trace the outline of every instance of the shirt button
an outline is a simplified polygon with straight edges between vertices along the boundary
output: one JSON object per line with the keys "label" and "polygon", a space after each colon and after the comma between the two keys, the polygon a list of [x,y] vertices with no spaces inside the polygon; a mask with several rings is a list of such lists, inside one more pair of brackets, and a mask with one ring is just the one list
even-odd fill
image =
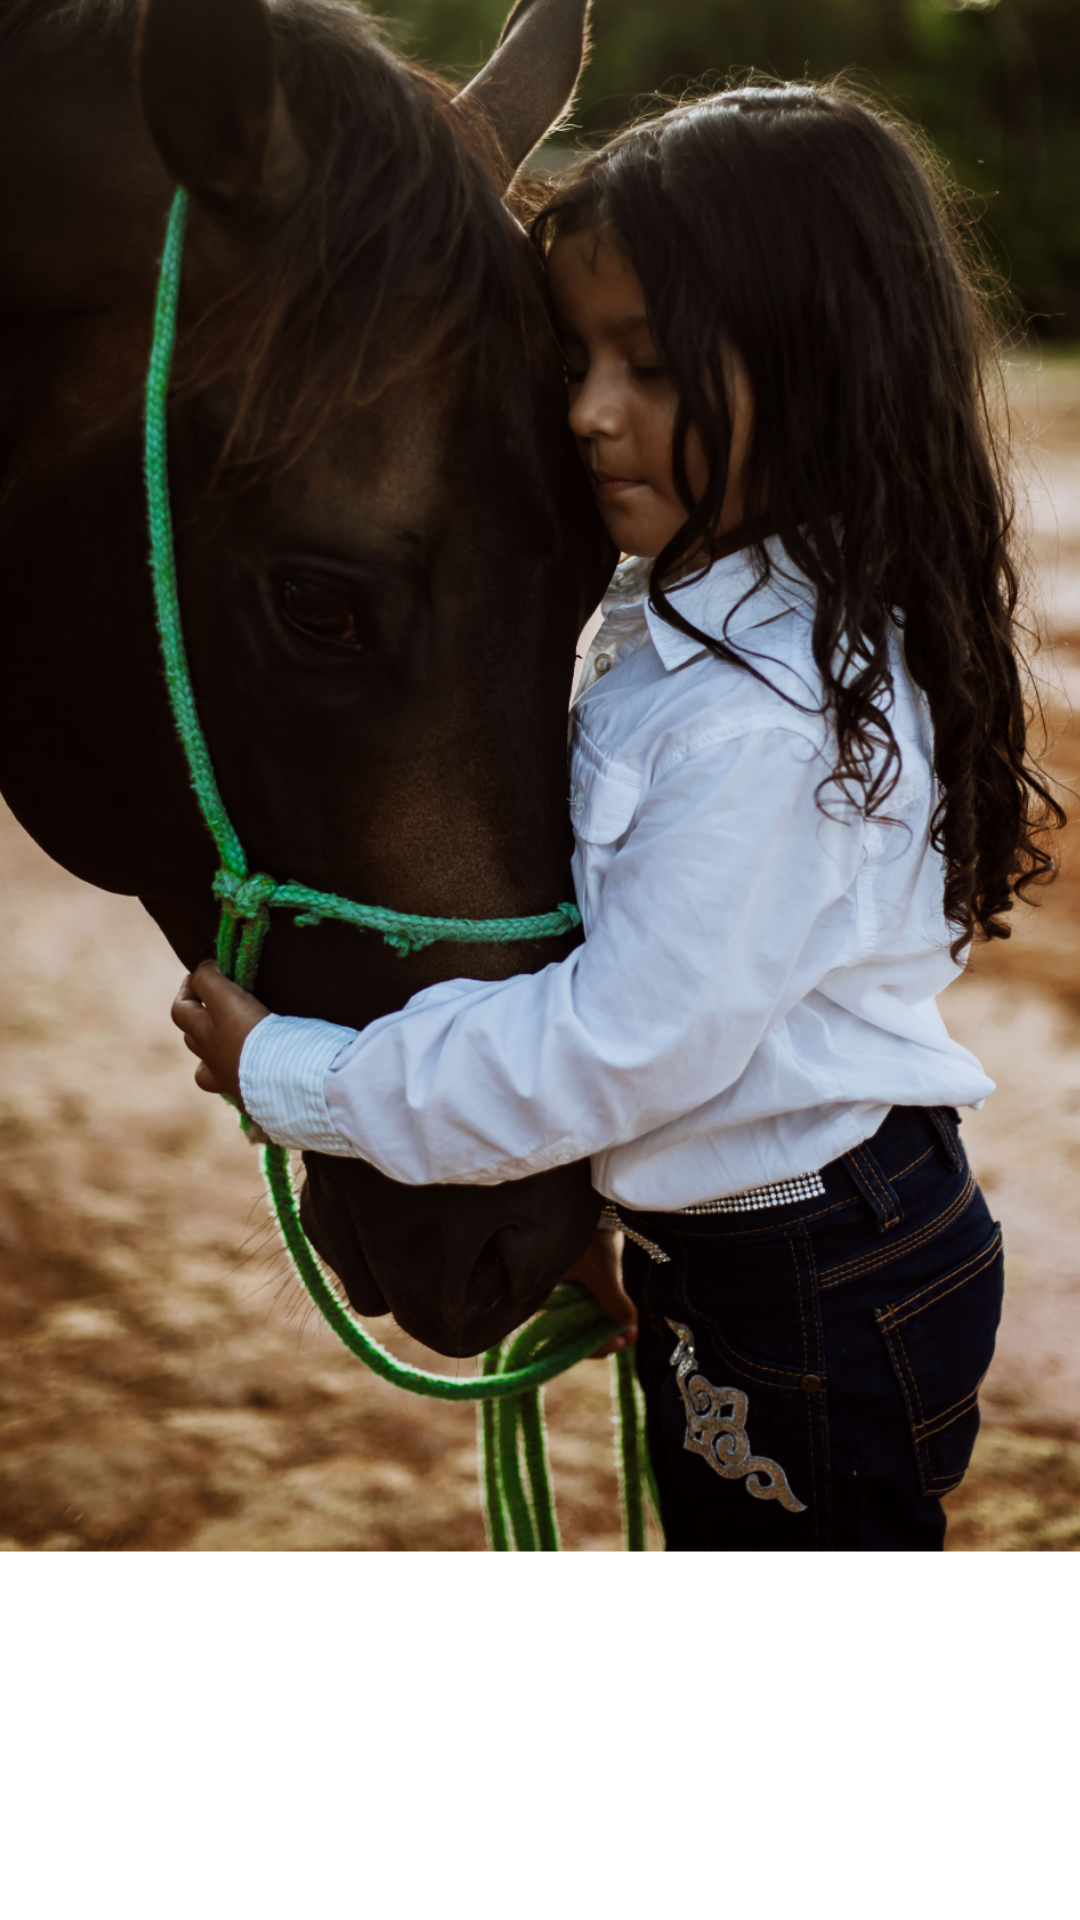
{"label": "shirt button", "polygon": [[808,1373],[801,1377],[799,1383],[800,1389],[807,1393],[816,1393],[822,1389],[822,1379],[818,1374]]}
{"label": "shirt button", "polygon": [[597,677],[605,675],[612,667],[614,663],[610,655],[604,654],[600,654],[596,657],[595,664],[595,670]]}

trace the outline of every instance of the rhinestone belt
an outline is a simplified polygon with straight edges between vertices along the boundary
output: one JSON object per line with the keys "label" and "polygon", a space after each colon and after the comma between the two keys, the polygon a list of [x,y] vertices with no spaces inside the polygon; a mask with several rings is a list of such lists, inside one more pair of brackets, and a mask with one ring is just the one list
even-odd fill
{"label": "rhinestone belt", "polygon": [[707,1215],[720,1213],[753,1211],[825,1196],[825,1187],[820,1171],[769,1184],[719,1199],[675,1210],[680,1215]]}
{"label": "rhinestone belt", "polygon": [[[820,1171],[765,1185],[733,1195],[673,1211],[682,1216],[699,1216],[726,1213],[751,1212],[824,1196],[825,1188]],[[607,1202],[602,1212],[599,1225],[610,1230],[621,1230],[626,1237],[646,1251],[657,1263],[670,1264],[670,1256],[650,1240],[625,1223],[614,1203]]]}

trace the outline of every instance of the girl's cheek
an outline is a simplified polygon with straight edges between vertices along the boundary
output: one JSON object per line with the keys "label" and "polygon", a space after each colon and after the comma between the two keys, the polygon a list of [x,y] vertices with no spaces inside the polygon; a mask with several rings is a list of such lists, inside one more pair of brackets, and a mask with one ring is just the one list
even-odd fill
{"label": "girl's cheek", "polygon": [[648,448],[651,477],[660,491],[673,495],[673,439],[677,401],[665,397],[651,402],[643,438]]}

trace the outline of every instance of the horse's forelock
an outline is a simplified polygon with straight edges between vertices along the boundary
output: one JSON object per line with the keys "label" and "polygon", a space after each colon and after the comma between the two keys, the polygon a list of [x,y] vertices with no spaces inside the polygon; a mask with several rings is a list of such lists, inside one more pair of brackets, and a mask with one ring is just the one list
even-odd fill
{"label": "horse's forelock", "polygon": [[279,0],[273,9],[279,76],[294,126],[313,161],[303,197],[264,246],[256,269],[201,318],[188,342],[183,380],[188,390],[226,378],[237,399],[222,461],[231,468],[288,466],[347,405],[372,403],[396,383],[462,361],[466,348],[489,357],[523,328],[532,275],[529,253],[518,243],[485,160],[482,132],[453,106],[451,85],[395,56],[383,45],[369,17],[335,0]]}
{"label": "horse's forelock", "polygon": [[[181,342],[177,384],[186,394],[226,384],[235,398],[221,466],[261,471],[290,465],[346,405],[374,402],[394,384],[438,367],[490,358],[526,329],[532,276],[527,250],[518,244],[486,157],[482,124],[455,105],[452,85],[389,51],[370,15],[344,0],[269,0],[279,77],[297,132],[313,163],[301,200],[255,252],[256,264],[202,314]],[[105,66],[131,70],[139,0],[0,0],[0,47],[24,38],[58,48],[95,45]]]}

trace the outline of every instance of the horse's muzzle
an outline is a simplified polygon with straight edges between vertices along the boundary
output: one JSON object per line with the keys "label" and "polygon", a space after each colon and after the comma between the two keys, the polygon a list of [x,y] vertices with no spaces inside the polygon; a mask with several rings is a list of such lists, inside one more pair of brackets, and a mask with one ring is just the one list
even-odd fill
{"label": "horse's muzzle", "polygon": [[307,1178],[301,1200],[301,1221],[319,1255],[340,1280],[354,1309],[363,1316],[392,1312],[401,1328],[435,1352],[454,1357],[478,1354],[499,1341],[535,1312],[588,1245],[602,1208],[585,1161],[493,1187],[457,1186],[409,1187],[393,1182],[363,1161],[305,1153]]}

